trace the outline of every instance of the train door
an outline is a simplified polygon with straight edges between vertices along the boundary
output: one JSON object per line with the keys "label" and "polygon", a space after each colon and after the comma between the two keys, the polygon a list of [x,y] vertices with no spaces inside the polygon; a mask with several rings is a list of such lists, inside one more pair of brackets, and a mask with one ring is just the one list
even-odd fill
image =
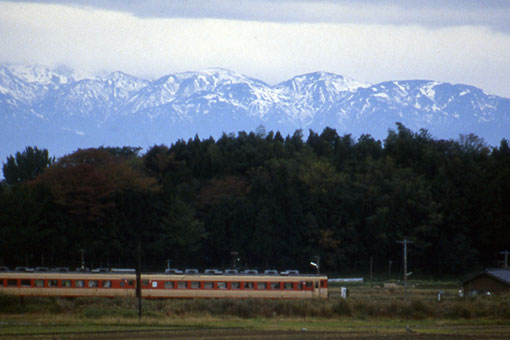
{"label": "train door", "polygon": [[149,280],[147,286],[147,297],[151,297],[157,295],[157,290],[159,282],[156,280]]}
{"label": "train door", "polygon": [[306,290],[310,292],[312,298],[318,297],[318,287],[316,284],[315,280],[313,281],[306,281]]}
{"label": "train door", "polygon": [[327,279],[325,280],[320,280],[319,285],[320,283],[319,289],[320,293],[320,297],[324,297],[327,298],[328,296],[328,283]]}

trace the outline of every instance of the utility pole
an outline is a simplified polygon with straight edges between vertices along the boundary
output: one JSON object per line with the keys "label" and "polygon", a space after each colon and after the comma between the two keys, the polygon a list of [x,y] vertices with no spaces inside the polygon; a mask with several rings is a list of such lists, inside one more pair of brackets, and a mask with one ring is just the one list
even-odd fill
{"label": "utility pole", "polygon": [[238,257],[237,259],[238,252],[234,250],[230,253],[233,257],[233,262],[232,269],[236,269],[236,260],[238,260]]}
{"label": "utility pole", "polygon": [[141,279],[141,241],[139,238],[138,242],[136,255],[137,259],[136,264],[136,294],[138,301],[138,316],[140,320],[142,316],[142,300]]}
{"label": "utility pole", "polygon": [[310,265],[317,269],[317,275],[321,274],[320,273],[320,258],[318,254],[315,258],[316,258],[316,261],[315,262],[313,261],[310,262]]}
{"label": "utility pole", "polygon": [[506,250],[499,253],[505,256],[505,262],[504,267],[507,271],[508,269],[508,256],[510,253],[510,251]]}
{"label": "utility pole", "polygon": [[83,248],[80,250],[81,254],[81,269],[84,270],[85,261],[84,260],[84,250]]}
{"label": "utility pole", "polygon": [[[317,276],[319,275],[320,271],[320,257],[318,254],[316,257],[316,262],[311,261],[310,264],[312,266],[316,268],[317,272]],[[318,285],[319,297],[321,296],[321,282],[319,281]]]}
{"label": "utility pole", "polygon": [[407,300],[407,275],[408,277],[407,268],[407,245],[413,243],[406,238],[405,237],[403,241],[397,241],[397,243],[402,244],[403,244],[403,248],[404,268],[404,275],[403,273],[404,279],[404,300]]}
{"label": "utility pole", "polygon": [[370,281],[373,281],[373,256],[370,256]]}
{"label": "utility pole", "polygon": [[316,268],[317,272],[317,275],[321,274],[320,273],[320,257],[318,254],[316,257],[316,262],[310,262],[310,266],[311,265]]}

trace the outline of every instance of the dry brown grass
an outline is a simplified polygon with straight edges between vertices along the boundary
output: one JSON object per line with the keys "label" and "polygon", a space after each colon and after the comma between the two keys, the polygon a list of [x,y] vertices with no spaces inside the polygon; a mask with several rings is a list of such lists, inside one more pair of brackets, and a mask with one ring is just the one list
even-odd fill
{"label": "dry brown grass", "polygon": [[[346,300],[340,297],[340,288],[330,287],[330,298],[326,300],[284,300],[240,299],[185,299],[163,300],[144,300],[143,305],[144,315],[153,319],[211,317],[217,318],[234,317],[243,319],[284,317],[285,318],[350,318],[361,319],[390,318],[408,320],[441,319],[453,320],[458,319],[479,319],[510,320],[510,296],[488,296],[472,298],[459,298],[456,288],[443,289],[444,293],[440,302],[436,301],[438,289],[415,287],[409,287],[408,298],[404,300],[402,288],[393,285],[385,287],[365,285],[349,287],[350,295]],[[104,299],[100,298],[77,298],[73,299],[25,297],[22,303],[18,297],[0,296],[0,313],[5,315],[50,314],[54,316],[63,314],[91,320],[103,318],[133,319],[137,317],[137,303],[135,299],[127,298]]]}

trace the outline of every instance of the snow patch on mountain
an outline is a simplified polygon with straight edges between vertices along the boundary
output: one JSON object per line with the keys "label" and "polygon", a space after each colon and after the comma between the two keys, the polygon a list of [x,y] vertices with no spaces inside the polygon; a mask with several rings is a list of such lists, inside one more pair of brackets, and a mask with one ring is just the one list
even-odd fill
{"label": "snow patch on mountain", "polygon": [[29,83],[32,83],[40,85],[48,85],[57,86],[62,84],[66,84],[83,79],[94,77],[85,72],[77,72],[64,66],[59,66],[53,69],[40,64],[34,64],[32,65],[12,65],[8,66],[9,70],[18,77]]}
{"label": "snow patch on mountain", "polygon": [[94,76],[63,67],[51,68],[42,65],[0,66],[0,120],[4,123],[0,129],[2,143],[8,155],[23,148],[28,143],[37,143],[57,153],[97,144],[132,145],[148,146],[157,143],[170,143],[177,138],[186,138],[198,134],[204,137],[242,130],[253,130],[262,123],[269,130],[278,130],[284,133],[292,133],[298,128],[320,131],[327,126],[337,129],[339,133],[370,134],[377,138],[384,138],[397,121],[415,130],[422,128],[428,129],[439,137],[454,138],[460,133],[476,133],[495,144],[502,137],[508,138],[510,129],[510,99],[487,95],[483,90],[467,85],[445,83],[428,80],[399,80],[370,84],[339,75],[322,71],[299,75],[278,84],[272,85],[236,72],[221,68],[210,68],[195,72],[185,72],[167,75],[151,80],[138,78],[120,71]]}

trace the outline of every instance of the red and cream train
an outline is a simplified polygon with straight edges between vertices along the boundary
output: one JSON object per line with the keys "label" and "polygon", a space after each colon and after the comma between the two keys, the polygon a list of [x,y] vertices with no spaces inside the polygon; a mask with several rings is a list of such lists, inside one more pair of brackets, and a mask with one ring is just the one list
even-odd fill
{"label": "red and cream train", "polygon": [[[327,276],[297,274],[291,275],[240,274],[226,275],[196,274],[172,274],[160,273],[158,274],[141,274],[141,290],[143,298],[280,298],[291,299],[328,298]],[[99,273],[81,272],[32,272],[4,271],[0,274],[0,294],[9,294],[21,296],[44,296],[77,297],[97,296],[106,297],[128,297],[136,295],[136,278],[134,272],[103,272]]]}

